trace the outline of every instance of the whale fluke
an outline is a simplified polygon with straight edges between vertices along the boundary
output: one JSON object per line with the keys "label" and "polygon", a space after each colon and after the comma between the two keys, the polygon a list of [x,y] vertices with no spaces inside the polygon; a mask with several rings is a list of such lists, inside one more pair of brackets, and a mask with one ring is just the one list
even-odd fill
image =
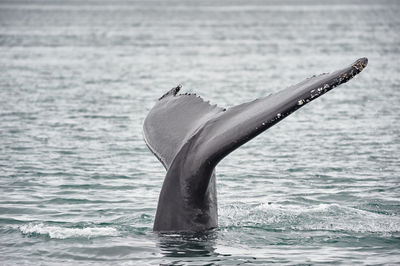
{"label": "whale fluke", "polygon": [[144,137],[147,144],[150,149],[161,162],[168,171],[168,169],[173,159],[184,143],[194,134],[197,129],[223,110],[215,105],[211,105],[195,94],[176,94],[180,91],[181,86],[172,89],[161,97],[155,106],[151,110],[144,122]]}
{"label": "whale fluke", "polygon": [[172,89],[162,96],[151,110],[145,120],[143,130],[145,140],[149,148],[161,162],[167,170],[167,174],[160,195],[154,227],[155,231],[196,231],[217,227],[217,212],[214,168],[225,156],[306,104],[341,84],[346,82],[362,71],[366,66],[368,62],[367,58],[361,58],[349,66],[329,74],[323,74],[309,78],[280,92],[226,109],[210,104],[194,94],[179,94],[180,86]]}

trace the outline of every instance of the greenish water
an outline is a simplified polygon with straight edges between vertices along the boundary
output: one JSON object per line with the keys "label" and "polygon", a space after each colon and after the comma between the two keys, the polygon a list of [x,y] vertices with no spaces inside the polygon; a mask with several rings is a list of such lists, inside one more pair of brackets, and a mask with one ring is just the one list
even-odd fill
{"label": "greenish water", "polygon": [[[67,265],[88,264],[173,265],[308,264],[332,263],[351,264],[400,264],[400,161],[400,66],[398,62],[400,51],[400,7],[397,1],[227,1],[215,3],[211,1],[58,1],[0,1],[0,264],[58,264]],[[369,57],[369,65],[360,75],[300,110],[229,156],[216,168],[219,208],[219,228],[206,233],[158,235],[151,230],[165,170],[147,148],[142,138],[142,123],[155,100],[179,82],[186,91],[198,93],[204,98],[225,108],[277,91],[313,75],[341,68],[364,56]]]}

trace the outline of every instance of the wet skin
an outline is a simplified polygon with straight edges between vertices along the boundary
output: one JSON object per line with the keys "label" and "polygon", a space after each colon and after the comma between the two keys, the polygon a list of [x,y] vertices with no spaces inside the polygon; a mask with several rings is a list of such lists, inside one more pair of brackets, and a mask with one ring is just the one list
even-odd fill
{"label": "wet skin", "polygon": [[167,172],[160,195],[153,230],[158,231],[200,231],[210,229],[218,226],[215,167],[223,158],[236,149],[283,119],[298,109],[341,84],[345,83],[363,70],[368,62],[367,58],[361,58],[349,66],[329,74],[314,76],[274,94],[226,109],[210,104],[194,94],[178,94],[180,86],[172,89],[162,96],[151,110],[145,120],[143,130],[146,143],[150,149],[166,168]]}

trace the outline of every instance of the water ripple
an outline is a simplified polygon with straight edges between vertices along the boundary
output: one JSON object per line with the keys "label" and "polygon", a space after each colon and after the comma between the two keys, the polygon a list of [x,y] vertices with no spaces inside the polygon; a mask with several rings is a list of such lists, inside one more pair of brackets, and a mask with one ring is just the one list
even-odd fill
{"label": "water ripple", "polygon": [[[321,3],[315,0],[293,1],[230,0],[222,2],[208,1],[114,1],[94,0],[87,3],[72,1],[4,1],[0,3],[0,237],[0,261],[10,264],[107,264],[164,265],[313,264],[399,264],[400,215],[399,186],[400,118],[400,66],[396,61],[400,53],[399,4],[391,0],[376,1],[338,0]],[[157,98],[173,86],[182,83],[184,90],[197,93],[219,106],[228,107],[276,92],[314,74],[331,71],[366,55],[370,63],[360,76],[300,110],[230,155],[217,166],[217,178],[219,209],[219,228],[203,234],[159,235],[151,231],[165,170],[144,144],[142,134],[143,120]]]}

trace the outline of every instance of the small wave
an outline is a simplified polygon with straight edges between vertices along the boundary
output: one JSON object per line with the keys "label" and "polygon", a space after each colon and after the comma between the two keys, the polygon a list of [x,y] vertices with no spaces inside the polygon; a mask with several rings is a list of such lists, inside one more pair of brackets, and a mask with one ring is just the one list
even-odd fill
{"label": "small wave", "polygon": [[287,206],[262,204],[253,208],[249,208],[243,204],[239,204],[234,206],[229,206],[222,208],[220,213],[223,218],[222,222],[230,226],[251,226],[255,225],[264,227],[265,226],[270,229],[295,230],[305,230],[342,231],[362,233],[376,233],[392,235],[400,232],[400,219],[396,216],[376,213],[336,204],[321,204],[313,206],[304,207],[294,206]]}
{"label": "small wave", "polygon": [[42,223],[28,223],[30,224],[25,224],[18,227],[21,232],[25,235],[33,236],[38,235],[44,235],[54,239],[79,238],[91,238],[107,236],[117,236],[119,235],[118,231],[114,228],[108,227],[97,227],[75,228],[69,228],[58,226],[51,225],[47,225]]}

